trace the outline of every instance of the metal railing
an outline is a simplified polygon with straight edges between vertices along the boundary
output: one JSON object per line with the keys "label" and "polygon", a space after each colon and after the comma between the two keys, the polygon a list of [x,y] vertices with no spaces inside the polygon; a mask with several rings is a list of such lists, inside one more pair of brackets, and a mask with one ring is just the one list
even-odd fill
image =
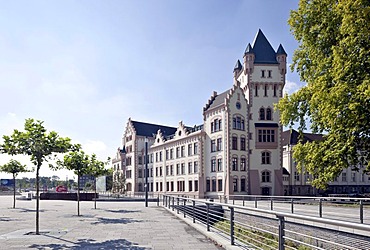
{"label": "metal railing", "polygon": [[[330,218],[334,219],[335,217],[331,211],[337,207],[344,209],[347,207],[350,212],[343,212],[341,219],[349,221],[357,221],[361,223],[370,223],[370,198],[353,198],[341,196],[342,197],[315,197],[293,196],[278,196],[246,195],[231,195],[227,196],[219,196],[218,200],[223,203],[250,207],[267,209],[282,212],[286,212]],[[369,212],[365,218],[365,212]],[[352,212],[356,209],[356,213]]]}
{"label": "metal railing", "polygon": [[183,214],[183,217],[192,220],[193,223],[199,223],[204,225],[207,231],[212,231],[228,239],[231,245],[236,245],[242,248],[249,249],[361,249],[370,249],[370,225],[330,219],[291,213],[281,212],[270,210],[225,203],[220,203],[176,196],[162,195],[162,206],[178,214]]}

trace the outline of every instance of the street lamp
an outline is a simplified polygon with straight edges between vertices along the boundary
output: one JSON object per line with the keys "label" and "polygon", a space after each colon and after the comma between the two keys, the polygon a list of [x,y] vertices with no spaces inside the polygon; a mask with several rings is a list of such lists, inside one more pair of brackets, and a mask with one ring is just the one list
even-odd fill
{"label": "street lamp", "polygon": [[148,182],[148,139],[149,138],[145,137],[145,207],[148,207],[148,187],[149,189]]}

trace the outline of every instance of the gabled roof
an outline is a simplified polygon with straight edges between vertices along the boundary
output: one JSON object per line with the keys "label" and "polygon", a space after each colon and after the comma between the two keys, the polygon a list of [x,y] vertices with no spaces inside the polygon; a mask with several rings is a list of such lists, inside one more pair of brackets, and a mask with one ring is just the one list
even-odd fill
{"label": "gabled roof", "polygon": [[[298,144],[300,137],[298,136],[300,136],[299,132],[293,129],[285,131],[282,134],[282,144],[283,146],[288,145],[294,145]],[[303,143],[323,140],[323,136],[322,134],[302,133],[303,139]]]}
{"label": "gabled roof", "polygon": [[253,53],[255,54],[255,58],[254,63],[269,64],[276,64],[278,63],[276,59],[276,54],[274,50],[269,42],[261,30],[259,28],[259,30],[254,40],[253,45]]}
{"label": "gabled roof", "polygon": [[166,136],[174,134],[178,128],[166,126],[154,124],[147,123],[135,121],[131,121],[135,129],[137,135],[141,136],[152,137],[156,135],[158,130],[160,129],[164,137],[165,136]]}
{"label": "gabled roof", "polygon": [[228,90],[224,92],[215,96],[210,102],[211,103],[207,104],[205,109],[203,110],[206,111],[212,108],[219,106],[223,104],[225,99],[226,99],[227,95],[228,94],[230,90]]}

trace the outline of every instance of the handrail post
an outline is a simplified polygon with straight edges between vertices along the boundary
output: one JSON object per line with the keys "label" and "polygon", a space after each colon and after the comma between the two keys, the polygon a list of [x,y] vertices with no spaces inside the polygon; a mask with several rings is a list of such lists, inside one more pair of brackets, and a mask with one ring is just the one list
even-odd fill
{"label": "handrail post", "polygon": [[245,206],[245,196],[243,196],[243,206]]}
{"label": "handrail post", "polygon": [[322,200],[320,197],[319,202],[319,216],[321,219],[322,215]]}
{"label": "handrail post", "polygon": [[192,207],[194,208],[192,208],[193,214],[193,223],[195,223],[195,201],[194,200],[192,201],[193,205]]}
{"label": "handrail post", "polygon": [[185,211],[186,207],[186,198],[184,198],[183,207],[184,218],[186,218],[186,209]]}
{"label": "handrail post", "polygon": [[175,203],[175,199],[176,198],[172,197],[172,209],[174,212]]}
{"label": "handrail post", "polygon": [[234,245],[234,207],[230,207],[230,244],[233,245]]}
{"label": "handrail post", "polygon": [[157,206],[159,206],[159,193],[157,196]]}
{"label": "handrail post", "polygon": [[286,249],[285,248],[284,236],[285,234],[285,221],[283,216],[278,216],[279,225],[278,240],[279,248],[277,249],[282,250]]}
{"label": "handrail post", "polygon": [[176,198],[177,202],[177,214],[179,214],[179,197]]}
{"label": "handrail post", "polygon": [[255,202],[254,207],[257,208],[257,196],[255,196]]}
{"label": "handrail post", "polygon": [[360,200],[360,223],[363,224],[363,200]]}
{"label": "handrail post", "polygon": [[292,197],[291,202],[291,212],[293,215],[294,211],[294,200]]}
{"label": "handrail post", "polygon": [[235,205],[235,196],[233,196],[233,205]]}
{"label": "handrail post", "polygon": [[206,224],[207,228],[207,231],[210,231],[209,218],[209,203],[206,204],[207,210],[206,208],[207,221],[206,219],[207,226]]}
{"label": "handrail post", "polygon": [[273,198],[271,198],[270,203],[270,210],[273,210]]}

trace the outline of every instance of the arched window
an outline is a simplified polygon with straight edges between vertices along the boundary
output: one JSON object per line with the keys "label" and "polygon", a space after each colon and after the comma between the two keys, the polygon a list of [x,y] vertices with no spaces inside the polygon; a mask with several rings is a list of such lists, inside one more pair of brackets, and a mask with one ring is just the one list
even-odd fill
{"label": "arched window", "polygon": [[262,174],[262,182],[270,182],[270,172],[268,171],[263,171]]}
{"label": "arched window", "polygon": [[270,152],[266,151],[264,152],[262,152],[261,163],[264,164],[269,164],[271,163],[270,158],[271,157]]}
{"label": "arched window", "polygon": [[271,108],[267,108],[266,111],[266,120],[272,120],[272,112]]}
{"label": "arched window", "polygon": [[265,109],[264,108],[260,108],[259,114],[260,116],[260,120],[265,120]]}

